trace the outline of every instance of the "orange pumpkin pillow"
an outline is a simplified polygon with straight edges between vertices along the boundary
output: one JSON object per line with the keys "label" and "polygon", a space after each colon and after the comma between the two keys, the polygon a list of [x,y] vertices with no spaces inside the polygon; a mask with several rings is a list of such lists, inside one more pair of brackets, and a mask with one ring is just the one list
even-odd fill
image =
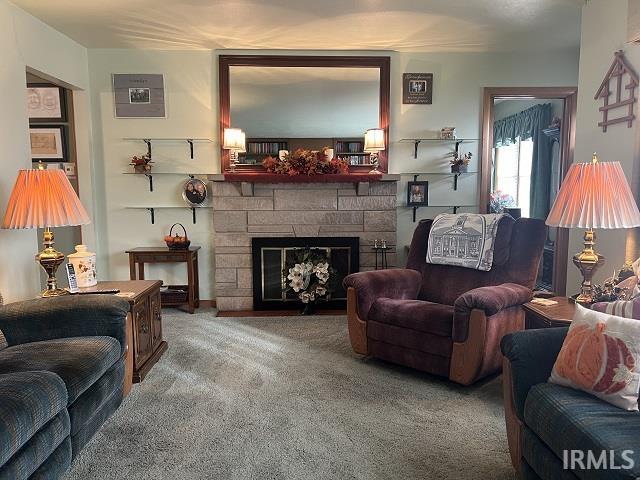
{"label": "orange pumpkin pillow", "polygon": [[638,411],[638,396],[640,385],[640,321],[598,312],[577,306],[573,320],[553,368],[549,381],[561,385],[585,391],[609,403],[629,411]]}

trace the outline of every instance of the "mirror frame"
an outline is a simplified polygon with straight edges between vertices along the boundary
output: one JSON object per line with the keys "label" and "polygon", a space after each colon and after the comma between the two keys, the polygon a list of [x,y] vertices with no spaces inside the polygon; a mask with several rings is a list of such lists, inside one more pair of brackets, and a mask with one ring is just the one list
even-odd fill
{"label": "mirror frame", "polygon": [[[384,173],[388,173],[389,127],[390,99],[390,56],[310,56],[268,55],[220,55],[218,64],[219,68],[219,98],[220,128],[219,135],[222,173],[229,171],[229,152],[222,149],[224,129],[231,127],[230,108],[230,96],[229,67],[234,66],[300,67],[308,67],[327,68],[331,67],[352,68],[379,68],[379,82],[380,86],[379,105],[379,123],[377,127],[384,130],[386,149],[379,154],[379,170]],[[238,166],[237,170],[256,173],[265,171],[261,165],[254,166]],[[350,166],[350,173],[367,173],[372,167],[368,165]]]}

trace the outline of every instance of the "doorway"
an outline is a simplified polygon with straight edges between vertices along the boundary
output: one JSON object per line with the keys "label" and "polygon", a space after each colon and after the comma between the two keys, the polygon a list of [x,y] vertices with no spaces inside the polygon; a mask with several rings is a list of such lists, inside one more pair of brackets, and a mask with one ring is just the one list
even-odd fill
{"label": "doorway", "polygon": [[[480,211],[486,213],[505,209],[514,216],[545,220],[557,194],[560,184],[573,160],[575,141],[575,123],[577,96],[577,87],[497,87],[484,89],[484,99],[480,202]],[[557,295],[565,295],[568,247],[568,233],[566,229],[549,228],[536,284],[537,289],[553,292]]]}

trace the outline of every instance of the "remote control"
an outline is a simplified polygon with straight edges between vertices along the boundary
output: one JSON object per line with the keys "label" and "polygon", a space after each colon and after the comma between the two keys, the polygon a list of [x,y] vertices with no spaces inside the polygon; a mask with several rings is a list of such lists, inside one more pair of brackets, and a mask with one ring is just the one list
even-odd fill
{"label": "remote control", "polygon": [[65,267],[66,267],[66,271],[68,279],[69,287],[69,292],[73,294],[74,293],[78,293],[78,288],[77,281],[73,264],[69,263],[67,263]]}
{"label": "remote control", "polygon": [[112,288],[114,289],[99,289],[87,291],[79,291],[76,293],[82,295],[85,294],[115,294],[120,292],[120,290],[118,289]]}

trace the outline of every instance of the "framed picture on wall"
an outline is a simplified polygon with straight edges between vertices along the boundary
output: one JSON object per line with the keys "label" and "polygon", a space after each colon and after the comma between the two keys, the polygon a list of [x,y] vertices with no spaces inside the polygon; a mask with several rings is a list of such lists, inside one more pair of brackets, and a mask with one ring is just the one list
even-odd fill
{"label": "framed picture on wall", "polygon": [[46,84],[28,84],[27,89],[27,101],[28,115],[30,123],[47,122],[53,123],[66,121],[66,114],[64,89],[57,86]]}
{"label": "framed picture on wall", "polygon": [[407,205],[412,207],[417,206],[428,206],[428,181],[409,181],[407,191]]}
{"label": "framed picture on wall", "polygon": [[165,104],[164,79],[163,74],[113,74],[113,82],[115,106],[115,114],[116,118],[166,118]]}
{"label": "framed picture on wall", "polygon": [[207,198],[207,190],[206,185],[201,179],[193,178],[184,183],[182,194],[183,198],[188,205],[194,207],[198,206],[202,206],[205,202]]}
{"label": "framed picture on wall", "polygon": [[432,104],[433,90],[433,73],[403,73],[403,104]]}
{"label": "framed picture on wall", "polygon": [[64,127],[60,126],[51,127],[49,126],[31,126],[29,130],[30,136],[31,157],[33,161],[54,162],[65,162],[67,157]]}

